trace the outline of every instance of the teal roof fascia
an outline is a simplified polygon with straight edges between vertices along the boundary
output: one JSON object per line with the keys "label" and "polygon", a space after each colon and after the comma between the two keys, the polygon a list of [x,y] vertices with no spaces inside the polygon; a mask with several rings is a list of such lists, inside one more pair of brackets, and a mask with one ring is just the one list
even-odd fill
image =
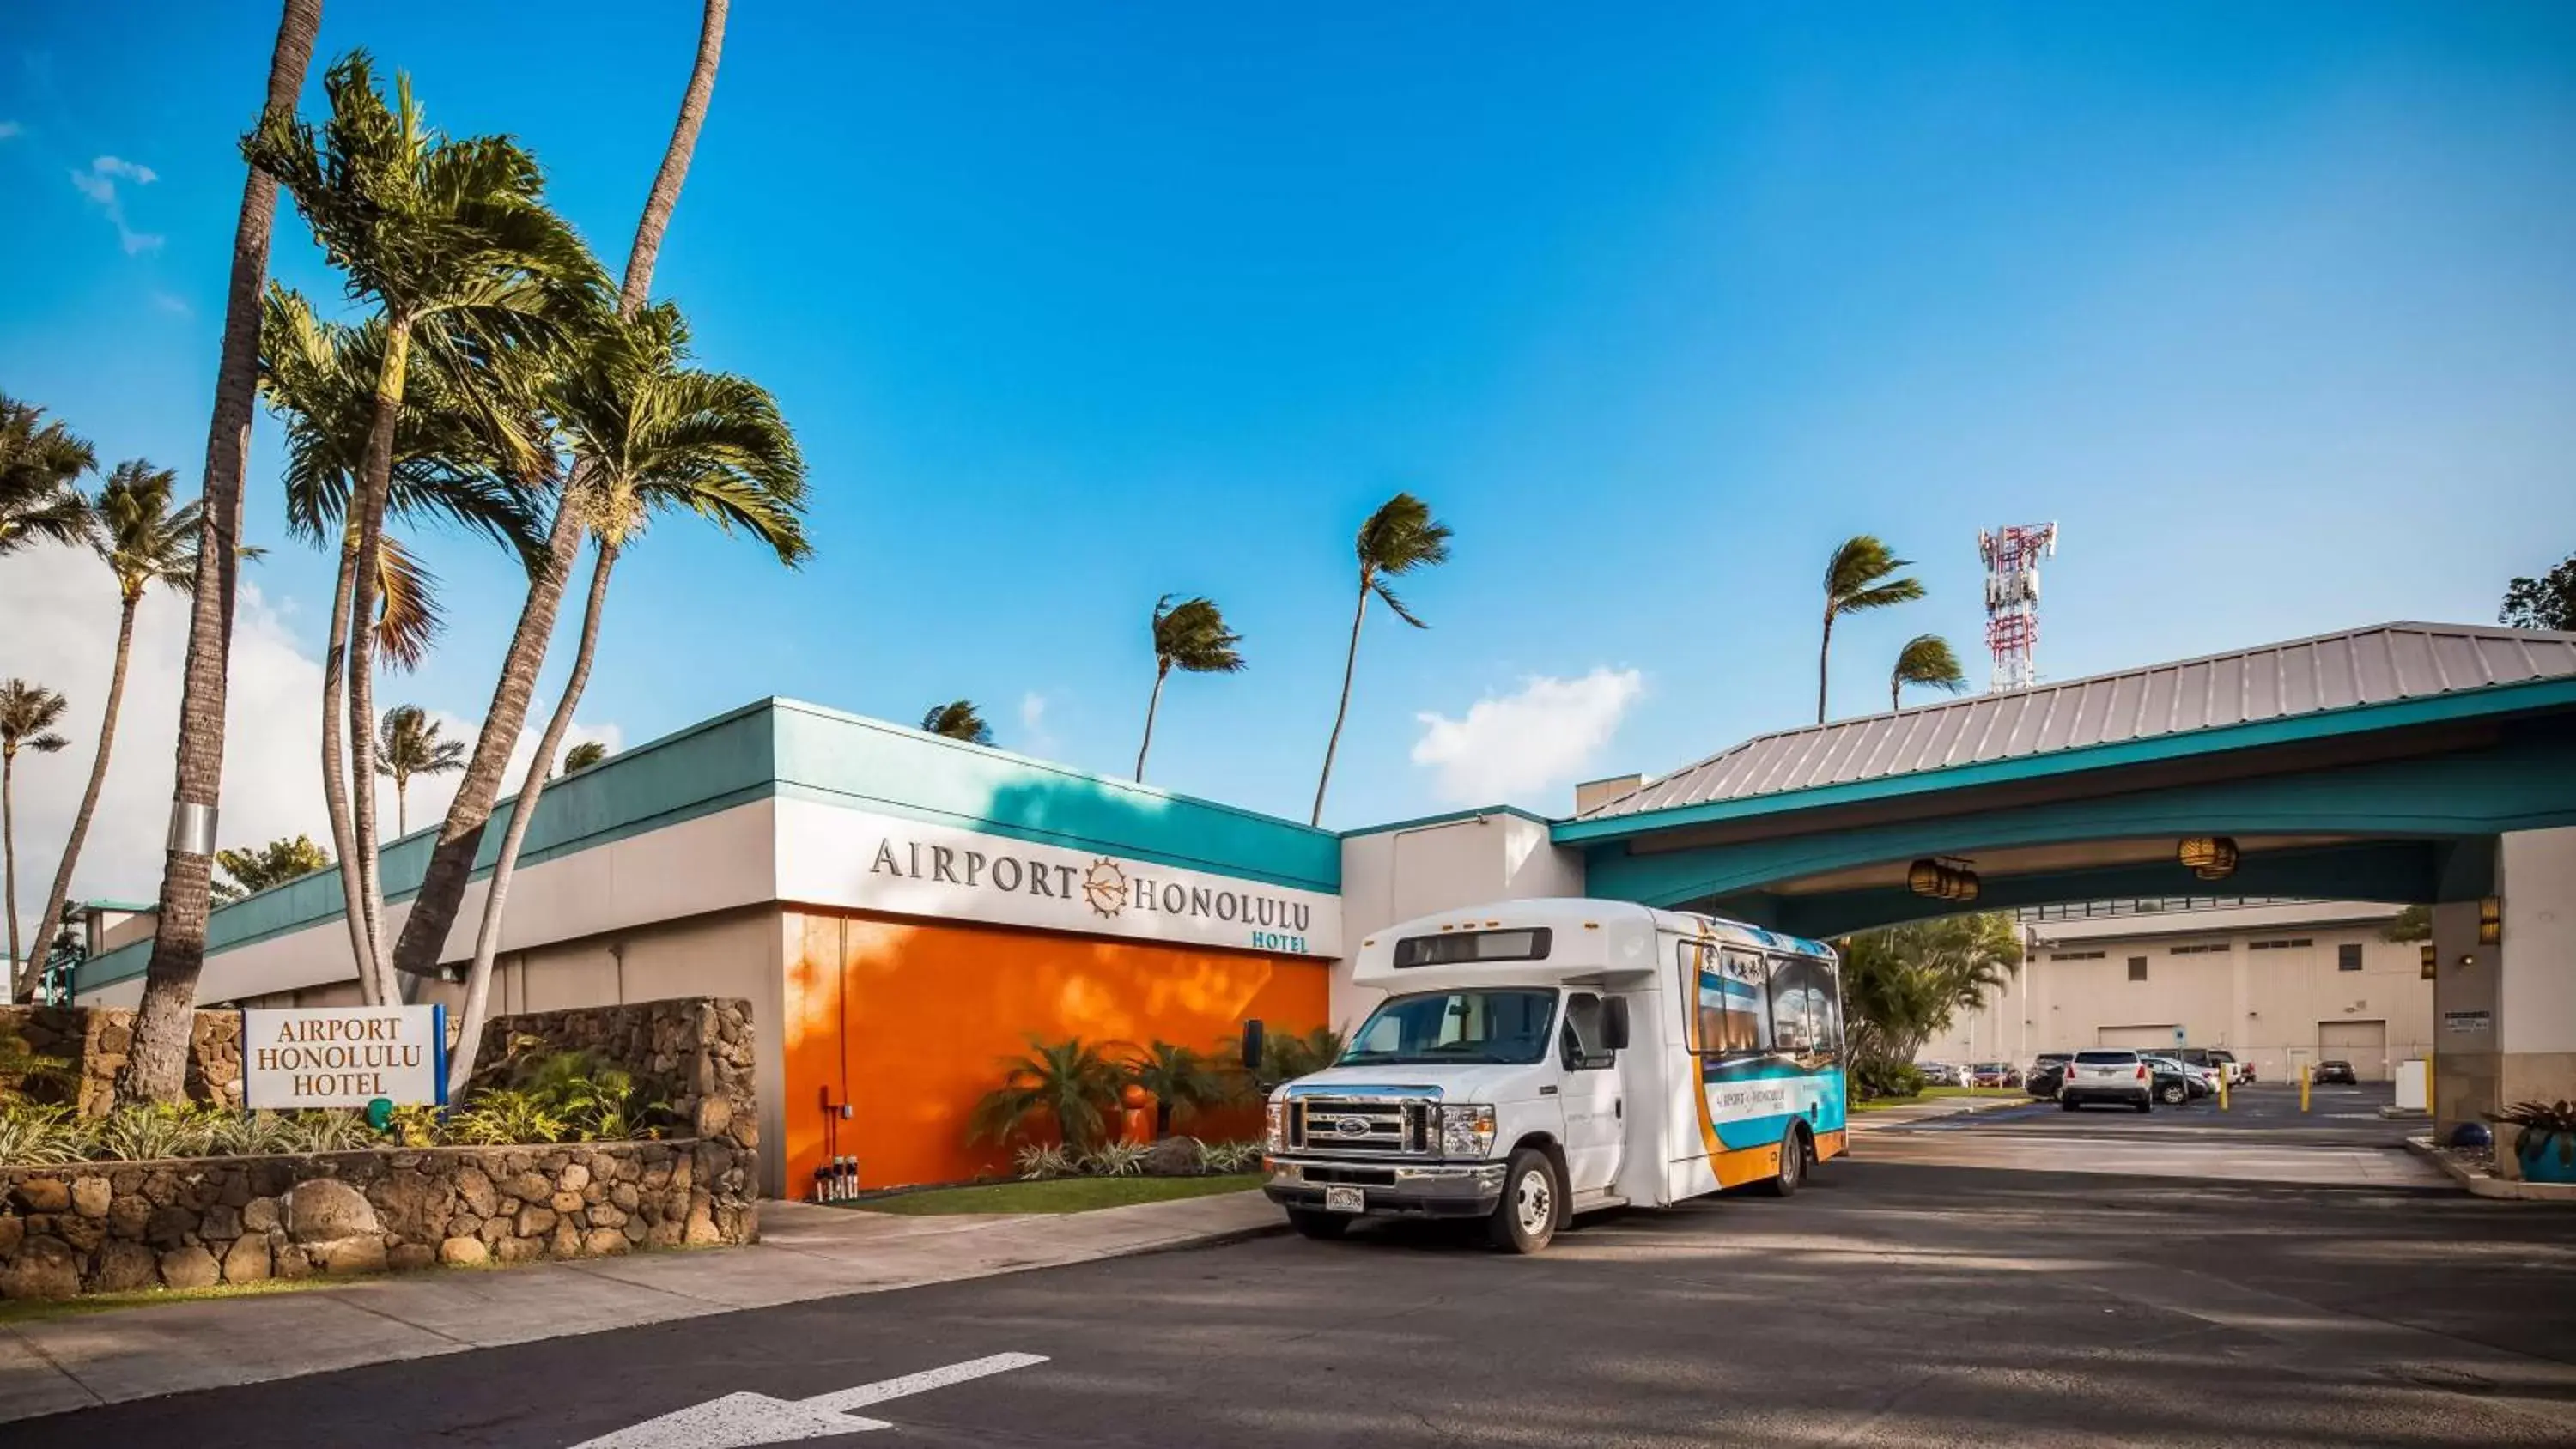
{"label": "teal roof fascia", "polygon": [[1597,843],[1683,827],[2116,768],[2129,765],[2474,718],[2576,706],[2576,679],[2545,679],[2397,701],[2380,702],[2271,720],[2108,743],[2012,759],[1968,764],[1876,779],[1593,819],[1560,821],[1551,830],[1556,844]]}
{"label": "teal roof fascia", "polygon": [[1454,811],[1350,829],[1340,832],[1340,838],[1347,839],[1425,828],[1500,815],[1510,815],[1544,826],[1554,826],[1560,822],[1508,803]]}

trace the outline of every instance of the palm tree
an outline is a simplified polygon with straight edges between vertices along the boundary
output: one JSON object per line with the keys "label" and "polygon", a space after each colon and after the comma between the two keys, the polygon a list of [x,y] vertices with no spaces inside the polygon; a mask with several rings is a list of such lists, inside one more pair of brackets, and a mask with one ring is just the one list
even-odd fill
{"label": "palm tree", "polygon": [[[215,823],[226,741],[227,677],[237,578],[240,516],[257,381],[261,304],[273,231],[276,178],[255,164],[248,166],[236,226],[203,482],[203,528],[175,750],[172,826],[155,921],[155,932],[132,1049],[114,1087],[119,1101],[181,1101],[211,899]],[[305,79],[321,17],[321,0],[284,0],[266,81],[261,128],[289,121]]]}
{"label": "palm tree", "polygon": [[561,774],[567,775],[595,766],[607,757],[609,751],[603,742],[593,740],[574,744],[564,755]]}
{"label": "palm tree", "polygon": [[74,873],[109,769],[139,605],[147,591],[156,584],[185,594],[195,586],[202,530],[200,504],[192,501],[173,508],[176,475],[138,459],[118,464],[89,505],[91,546],[115,578],[119,600],[119,621],[111,675],[88,780],[33,940],[50,943],[62,921]]}
{"label": "palm tree", "polygon": [[[324,671],[324,778],[362,985],[369,1000],[387,1000],[396,990],[384,939],[373,791],[348,786],[374,776],[373,628],[396,449],[414,348],[466,375],[484,356],[556,340],[563,324],[604,284],[595,262],[572,229],[543,202],[544,176],[534,157],[507,136],[453,140],[428,126],[402,75],[391,107],[377,90],[366,53],[351,52],[324,77],[332,115],[319,130],[300,122],[265,125],[247,146],[255,163],[277,175],[357,301],[374,303],[384,330],[369,431],[349,502],[357,539],[346,591],[336,590]],[[348,775],[341,774],[341,696],[346,693]]]}
{"label": "palm tree", "polygon": [[380,720],[377,745],[377,775],[394,780],[397,796],[397,836],[407,835],[407,788],[412,777],[456,772],[462,768],[466,746],[463,741],[442,738],[441,726],[416,705],[405,704],[392,709]]}
{"label": "palm tree", "polygon": [[1205,597],[1194,597],[1173,605],[1169,594],[1160,597],[1151,618],[1157,670],[1134,778],[1141,782],[1165,679],[1174,668],[1193,673],[1234,673],[1247,666],[1237,647],[1242,638],[1227,627],[1217,606]]}
{"label": "palm tree", "polygon": [[1833,626],[1839,614],[1877,609],[1922,598],[1922,584],[1910,577],[1892,579],[1888,576],[1910,565],[1910,561],[1894,557],[1876,536],[1855,534],[1836,549],[1828,564],[1824,580],[1826,598],[1819,658],[1818,723],[1823,723],[1827,713],[1827,670]]}
{"label": "palm tree", "polygon": [[1398,618],[1418,629],[1428,627],[1407,609],[1388,584],[1388,579],[1420,568],[1436,566],[1449,560],[1451,529],[1432,518],[1427,505],[1407,492],[1399,492],[1376,510],[1361,527],[1354,545],[1359,564],[1358,594],[1340,697],[1309,823],[1319,825],[1338,742],[1347,713],[1362,625],[1372,593],[1383,600]]}
{"label": "palm tree", "polygon": [[68,707],[62,695],[13,677],[0,685],[0,894],[5,892],[10,970],[23,978],[16,890],[14,839],[14,762],[21,749],[42,753],[57,753],[68,746],[68,739],[53,731]]}
{"label": "palm tree", "polygon": [[920,728],[927,733],[987,746],[993,743],[993,732],[970,700],[960,699],[934,706],[922,716]]}
{"label": "palm tree", "polygon": [[281,837],[261,847],[223,849],[216,852],[216,862],[231,880],[215,884],[215,896],[228,902],[328,868],[333,863],[329,854],[305,835],[289,838]]}
{"label": "palm tree", "polygon": [[0,394],[0,556],[37,542],[78,543],[85,540],[89,522],[86,502],[74,486],[75,480],[96,466],[92,445],[70,433],[60,420],[39,426],[44,410]]}
{"label": "palm tree", "polygon": [[573,502],[589,520],[596,547],[577,650],[565,684],[525,774],[486,890],[452,1078],[459,1091],[469,1079],[486,1006],[491,966],[517,857],[546,787],[545,765],[560,750],[595,660],[608,584],[617,561],[656,513],[687,510],[731,533],[738,528],[792,569],[812,552],[801,523],[806,490],[804,464],[791,430],[769,392],[745,378],[689,367],[688,329],[676,306],[662,302],[626,318],[599,318],[578,366],[557,382],[548,404],[588,467],[577,478]]}
{"label": "palm tree", "polygon": [[1003,1084],[980,1099],[969,1116],[969,1141],[988,1140],[1000,1146],[1021,1133],[1034,1118],[1051,1120],[1064,1147],[1079,1152],[1097,1141],[1107,1130],[1107,1113],[1126,1081],[1126,1075],[1102,1044],[1075,1037],[1051,1044],[1031,1035],[1029,1054],[1003,1058]]}
{"label": "palm tree", "polygon": [[[396,970],[418,976],[433,972],[456,917],[513,749],[517,745],[584,535],[578,511],[558,507],[541,568],[535,571],[476,741],[395,949]],[[631,319],[647,302],[659,252],[693,156],[719,66],[729,0],[704,0],[698,43],[673,130],[648,195],[628,257],[619,296],[619,316]],[[575,460],[575,477],[586,471],[586,460]]]}
{"label": "palm tree", "polygon": [[1197,1051],[1157,1039],[1127,1066],[1128,1077],[1155,1097],[1155,1136],[1159,1138],[1169,1135],[1175,1121],[1205,1108],[1221,1107],[1235,1095],[1216,1064]]}
{"label": "palm tree", "polygon": [[1947,641],[1937,634],[1923,633],[1909,640],[1902,648],[1892,671],[1890,683],[1891,712],[1901,707],[1901,688],[1909,684],[1933,687],[1955,694],[1966,688],[1967,679],[1958,659]]}

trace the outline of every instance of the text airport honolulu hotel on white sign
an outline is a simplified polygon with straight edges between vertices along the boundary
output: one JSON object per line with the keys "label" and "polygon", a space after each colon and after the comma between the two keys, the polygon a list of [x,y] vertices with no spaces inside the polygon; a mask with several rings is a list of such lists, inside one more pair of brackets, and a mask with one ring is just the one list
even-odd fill
{"label": "text airport honolulu hotel on white sign", "polygon": [[1341,955],[1340,899],[1335,895],[802,801],[781,801],[778,828],[782,894],[791,899],[884,912],[1330,958]]}

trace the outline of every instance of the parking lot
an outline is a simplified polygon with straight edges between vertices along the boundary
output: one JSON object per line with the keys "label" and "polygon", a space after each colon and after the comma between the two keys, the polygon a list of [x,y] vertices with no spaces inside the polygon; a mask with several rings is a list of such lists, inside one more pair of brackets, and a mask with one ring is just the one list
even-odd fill
{"label": "parking lot", "polygon": [[[568,1446],[615,1434],[623,1446],[782,1442],[814,1434],[796,1415],[858,1389],[886,1445],[1376,1445],[2479,1445],[2576,1443],[2576,1217],[2543,1205],[2492,1203],[2413,1184],[2295,1182],[2300,1162],[2362,1154],[2406,1162],[2368,1087],[2301,1115],[2261,1088],[2218,1111],[2061,1114],[2053,1106],[1859,1133],[1856,1151],[1786,1203],[1740,1197],[1590,1218],[1536,1259],[1501,1258],[1454,1228],[1394,1225],[1329,1245],[1284,1237],[484,1351],[114,1407],[10,1426],[12,1444],[189,1443],[211,1446],[316,1443]],[[2102,1152],[2162,1150],[2161,1172],[2088,1170]],[[762,1413],[772,1439],[721,1438],[710,1425]]]}

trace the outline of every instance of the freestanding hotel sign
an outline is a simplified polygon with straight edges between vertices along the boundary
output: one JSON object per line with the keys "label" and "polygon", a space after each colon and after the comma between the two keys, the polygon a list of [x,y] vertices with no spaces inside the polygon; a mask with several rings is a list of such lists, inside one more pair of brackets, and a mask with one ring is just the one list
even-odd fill
{"label": "freestanding hotel sign", "polygon": [[444,1006],[421,1006],[243,1010],[244,1106],[253,1109],[363,1108],[379,1098],[400,1105],[444,1104],[446,1097],[446,1035]]}

